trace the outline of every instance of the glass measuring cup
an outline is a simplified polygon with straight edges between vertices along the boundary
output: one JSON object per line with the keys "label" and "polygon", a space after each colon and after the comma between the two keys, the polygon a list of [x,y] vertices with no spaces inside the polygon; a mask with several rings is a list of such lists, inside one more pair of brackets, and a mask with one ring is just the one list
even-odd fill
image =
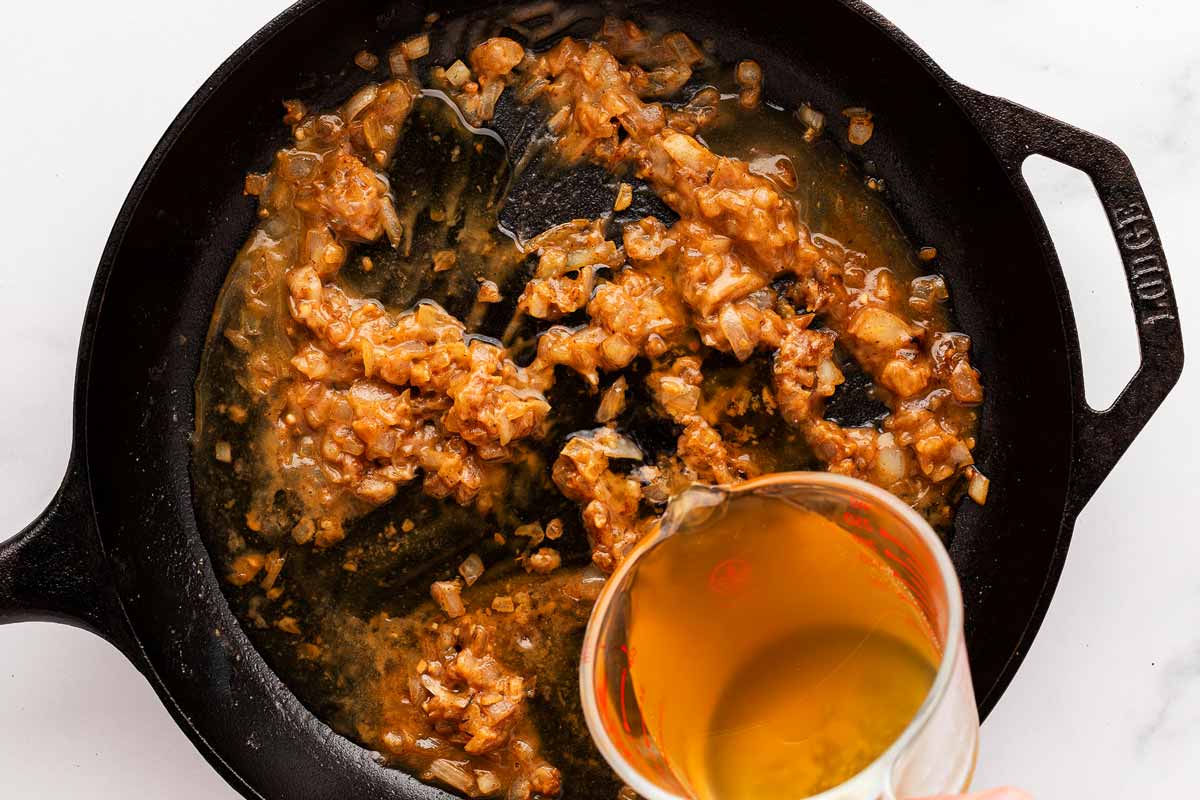
{"label": "glass measuring cup", "polygon": [[[738,548],[765,530],[724,537],[704,535],[743,501],[779,503],[830,524],[820,526],[824,536],[847,537],[834,543],[883,568],[896,582],[876,581],[877,589],[904,596],[916,622],[903,628],[902,637],[929,648],[937,667],[930,686],[911,720],[874,761],[848,779],[817,794],[799,795],[824,800],[897,800],[966,790],[971,780],[978,747],[978,719],[963,636],[961,590],[940,538],[917,513],[886,491],[854,479],[826,473],[784,473],[728,487],[692,487],[672,501],[658,529],[639,544],[607,582],[598,599],[585,636],[580,671],[582,700],[586,723],[603,756],[626,783],[647,800],[681,800],[714,796],[706,785],[702,738],[708,732],[694,722],[697,711],[715,705],[698,675],[723,658],[729,648],[775,623],[771,616],[738,611],[737,600],[760,582],[773,581],[772,590],[799,585],[807,576],[786,572],[787,558],[756,556]],[[684,632],[669,654],[644,652],[639,653],[630,632],[635,615],[630,597],[646,577],[647,564],[670,563],[672,590],[696,603],[677,607],[672,624]],[[715,623],[720,635],[687,638],[688,627],[709,631]]]}

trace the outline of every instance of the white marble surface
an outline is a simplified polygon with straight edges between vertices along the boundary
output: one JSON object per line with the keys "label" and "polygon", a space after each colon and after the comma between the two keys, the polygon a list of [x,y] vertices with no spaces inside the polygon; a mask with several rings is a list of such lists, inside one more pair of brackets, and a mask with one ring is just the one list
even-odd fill
{"label": "white marble surface", "polygon": [[[15,532],[33,518],[52,494],[67,458],[73,362],[78,331],[96,260],[124,195],[152,145],[192,92],[230,51],[286,4],[283,0],[213,0],[165,3],[148,0],[69,1],[65,3],[18,3],[7,9],[0,30],[0,229],[7,243],[0,269],[0,362],[6,365],[0,404],[0,532]],[[1081,516],[1059,591],[1026,663],[985,727],[978,785],[1017,782],[1042,799],[1195,797],[1200,777],[1200,538],[1182,503],[1200,479],[1200,427],[1185,410],[1200,403],[1200,386],[1192,369]],[[1155,209],[1193,344],[1200,312],[1195,186],[1200,178],[1200,9],[1181,0],[1099,3],[1088,0],[878,0],[877,7],[916,39],[956,78],[1113,138],[1129,152]],[[139,676],[100,640],[70,628],[32,624],[0,628],[0,798],[234,798],[195,752]],[[1127,376],[1114,366],[1133,359],[1132,335],[1112,287],[1121,290],[1111,246],[1097,243],[1098,206],[1077,184],[1050,177],[1041,198],[1068,253],[1093,386],[1114,386]]]}

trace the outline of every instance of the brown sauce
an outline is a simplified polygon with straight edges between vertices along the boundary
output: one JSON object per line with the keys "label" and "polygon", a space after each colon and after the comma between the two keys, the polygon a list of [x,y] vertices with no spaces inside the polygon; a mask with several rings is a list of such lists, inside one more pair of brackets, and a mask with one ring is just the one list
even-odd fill
{"label": "brown sauce", "polygon": [[[470,796],[614,796],[618,787],[589,741],[579,712],[576,668],[583,627],[599,584],[654,521],[670,494],[691,481],[729,482],[780,469],[829,469],[878,482],[944,526],[968,480],[977,498],[982,479],[970,462],[981,390],[964,335],[950,332],[941,280],[927,274],[881,199],[850,166],[841,149],[786,112],[764,106],[764,77],[752,62],[721,66],[682,34],[652,34],[609,20],[594,44],[567,39],[536,53],[508,39],[489,39],[449,64],[424,65],[418,40],[385,58],[393,71],[329,112],[286,104],[293,140],[266,173],[246,180],[260,205],[260,222],[232,266],[214,316],[197,390],[196,497],[208,544],[228,577],[230,600],[268,661],[318,717],[401,768]],[[561,187],[584,173],[600,176],[585,198]],[[526,231],[539,203],[569,214]],[[575,220],[569,210],[594,204],[602,192],[603,213]],[[846,411],[851,389],[867,398],[868,415]],[[480,127],[514,127],[531,135],[501,137]]]}

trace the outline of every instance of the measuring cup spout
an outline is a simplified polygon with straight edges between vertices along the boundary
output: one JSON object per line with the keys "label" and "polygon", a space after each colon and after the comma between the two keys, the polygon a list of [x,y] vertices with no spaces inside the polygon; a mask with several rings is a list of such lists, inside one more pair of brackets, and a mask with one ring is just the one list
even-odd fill
{"label": "measuring cup spout", "polygon": [[703,525],[726,504],[734,494],[734,490],[728,487],[707,485],[696,483],[671,498],[659,526],[656,539],[663,539],[674,535],[678,532]]}

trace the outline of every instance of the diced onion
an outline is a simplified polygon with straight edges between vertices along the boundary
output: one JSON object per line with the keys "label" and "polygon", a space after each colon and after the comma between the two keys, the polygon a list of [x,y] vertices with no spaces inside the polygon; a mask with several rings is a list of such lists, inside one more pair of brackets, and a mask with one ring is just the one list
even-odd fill
{"label": "diced onion", "polygon": [[381,214],[383,227],[390,243],[394,248],[399,246],[403,239],[403,225],[390,197],[384,197],[381,206]]}
{"label": "diced onion", "polygon": [[967,473],[969,477],[968,488],[968,496],[977,504],[981,506],[985,505],[987,499],[990,486],[990,480],[980,471],[973,466],[968,468]]}
{"label": "diced onion", "polygon": [[455,762],[441,757],[431,762],[428,769],[428,773],[437,780],[465,794],[471,794],[475,786],[475,778],[464,766],[467,762]]}
{"label": "diced onion", "polygon": [[540,521],[519,526],[514,530],[513,534],[518,537],[529,538],[531,547],[536,547],[544,539],[545,533]]}
{"label": "diced onion", "polygon": [[607,423],[618,417],[624,411],[626,400],[626,394],[628,386],[625,377],[621,376],[611,385],[607,388],[602,396],[596,415],[596,422]]}
{"label": "diced onion", "polygon": [[614,201],[613,209],[616,211],[622,211],[626,209],[631,205],[633,196],[632,193],[632,188],[629,183],[622,182],[619,187],[617,195]]}
{"label": "diced onion", "polygon": [[342,110],[342,117],[347,122],[351,122],[378,97],[379,89],[378,84],[368,84],[360,89],[347,101]]}
{"label": "diced onion", "polygon": [[484,564],[480,556],[476,553],[472,553],[458,566],[458,571],[468,586],[472,586],[482,575],[485,569]]}
{"label": "diced onion", "polygon": [[388,55],[388,60],[389,68],[393,76],[398,77],[402,77],[407,75],[409,71],[408,63],[401,46],[390,51]]}
{"label": "diced onion", "polygon": [[635,460],[640,462],[643,458],[643,453],[634,441],[627,437],[609,429],[603,429],[600,435],[595,437],[595,443],[601,451],[610,458]]}
{"label": "diced onion", "polygon": [[471,78],[471,74],[469,69],[464,62],[460,60],[456,60],[445,72],[445,77],[448,83],[456,88],[460,88],[468,82]]}
{"label": "diced onion", "polygon": [[728,342],[733,353],[741,362],[747,359],[754,353],[755,343],[746,329],[739,313],[733,304],[728,304],[721,311],[719,317],[719,324]]}
{"label": "diced onion", "polygon": [[804,135],[805,140],[810,142],[813,141],[822,133],[825,126],[825,115],[815,109],[807,103],[803,103],[796,113],[798,118],[806,127]]}
{"label": "diced onion", "polygon": [[818,365],[816,372],[818,381],[817,394],[827,396],[833,393],[835,387],[843,383],[845,379],[844,375],[835,362],[830,359],[826,359]]}
{"label": "diced onion", "polygon": [[851,119],[848,131],[848,139],[851,144],[858,146],[864,145],[873,137],[874,126],[871,113],[863,108],[849,108],[842,113]]}
{"label": "diced onion", "polygon": [[447,616],[453,619],[463,615],[466,609],[461,597],[461,584],[456,580],[454,581],[438,581],[433,583],[430,588],[432,598]]}
{"label": "diced onion", "polygon": [[874,307],[867,307],[857,311],[850,324],[848,333],[864,342],[892,350],[897,349],[911,342],[912,335],[904,320],[889,311]]}
{"label": "diced onion", "polygon": [[886,487],[900,480],[905,477],[906,468],[905,459],[903,451],[895,447],[888,447],[878,451],[878,455],[876,464],[878,476],[881,484]]}
{"label": "diced onion", "polygon": [[492,772],[485,770],[475,770],[475,775],[478,792],[482,796],[486,797],[498,793],[501,787],[501,782]]}
{"label": "diced onion", "polygon": [[379,65],[379,58],[372,53],[366,50],[361,50],[355,55],[354,62],[358,67],[366,71],[372,71]]}
{"label": "diced onion", "polygon": [[427,55],[430,50],[430,41],[428,35],[422,34],[411,38],[402,43],[401,50],[405,58],[409,61],[417,60]]}
{"label": "diced onion", "polygon": [[504,89],[504,83],[498,80],[488,84],[483,88],[480,94],[480,101],[477,116],[478,121],[482,123],[491,120],[495,110],[495,106]]}
{"label": "diced onion", "polygon": [[553,548],[544,547],[528,557],[527,563],[530,570],[540,574],[547,574],[557,569],[561,564],[562,560],[558,551]]}

